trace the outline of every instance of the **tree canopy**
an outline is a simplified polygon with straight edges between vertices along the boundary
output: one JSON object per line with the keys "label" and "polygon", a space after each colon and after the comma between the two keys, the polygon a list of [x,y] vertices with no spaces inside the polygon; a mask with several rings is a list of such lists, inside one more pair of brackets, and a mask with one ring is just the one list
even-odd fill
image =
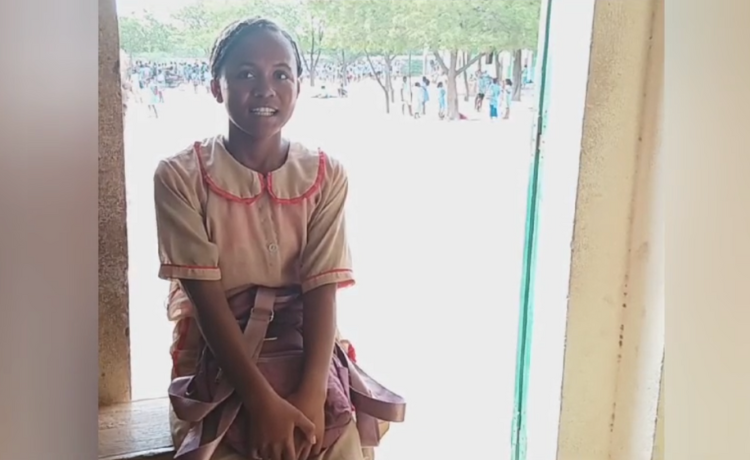
{"label": "tree canopy", "polygon": [[199,0],[183,7],[163,20],[148,14],[120,17],[121,48],[133,56],[156,54],[173,57],[207,57],[214,39],[223,27],[234,20],[249,16],[263,16],[276,20],[296,36],[307,67],[314,67],[320,55],[335,55],[341,51],[355,56],[367,53],[373,56],[394,55],[425,51],[462,51],[476,54],[499,50],[529,49],[536,46],[540,4],[539,0],[244,0]]}

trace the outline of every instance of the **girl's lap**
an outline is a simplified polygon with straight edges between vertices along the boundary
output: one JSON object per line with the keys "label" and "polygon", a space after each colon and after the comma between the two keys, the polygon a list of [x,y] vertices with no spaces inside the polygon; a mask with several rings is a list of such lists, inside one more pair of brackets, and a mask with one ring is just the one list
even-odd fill
{"label": "girl's lap", "polygon": [[[308,460],[365,460],[358,433],[355,422],[351,422],[349,426],[337,441],[327,450],[317,457]],[[222,443],[210,460],[249,460],[245,457]]]}

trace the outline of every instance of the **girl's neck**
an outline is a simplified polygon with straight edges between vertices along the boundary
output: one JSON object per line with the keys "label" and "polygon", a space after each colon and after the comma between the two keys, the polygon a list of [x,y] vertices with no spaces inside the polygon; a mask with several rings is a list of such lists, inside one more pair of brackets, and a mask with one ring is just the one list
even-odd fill
{"label": "girl's neck", "polygon": [[225,139],[225,146],[229,153],[239,162],[248,168],[262,174],[268,173],[280,168],[286,162],[289,146],[289,142],[285,139],[283,139],[280,133],[268,138],[254,138],[231,126],[229,132]]}

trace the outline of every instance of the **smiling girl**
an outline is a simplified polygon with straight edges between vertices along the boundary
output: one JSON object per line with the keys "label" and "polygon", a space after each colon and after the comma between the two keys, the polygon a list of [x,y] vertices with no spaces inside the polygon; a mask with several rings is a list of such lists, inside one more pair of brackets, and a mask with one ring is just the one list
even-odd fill
{"label": "smiling girl", "polygon": [[[159,163],[154,180],[161,277],[173,283],[167,313],[176,324],[173,344],[172,423],[177,460],[292,460],[312,458],[323,460],[361,460],[364,428],[368,424],[366,415],[354,414],[352,405],[364,410],[367,400],[353,401],[356,368],[336,346],[336,290],[354,283],[344,219],[348,185],[344,167],[333,158],[282,137],[281,131],[294,112],[302,69],[298,48],[291,36],[269,20],[254,18],[230,24],[217,39],[210,56],[211,94],[226,109],[229,120],[227,133],[200,142]],[[390,393],[392,415],[379,418],[400,421],[404,406]]]}

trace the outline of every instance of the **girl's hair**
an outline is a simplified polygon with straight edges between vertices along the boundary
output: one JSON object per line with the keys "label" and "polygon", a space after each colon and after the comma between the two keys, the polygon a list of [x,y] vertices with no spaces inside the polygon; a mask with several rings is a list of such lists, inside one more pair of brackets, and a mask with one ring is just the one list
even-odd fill
{"label": "girl's hair", "polygon": [[209,62],[212,78],[219,78],[226,58],[240,39],[250,33],[260,30],[264,30],[277,32],[284,36],[290,43],[295,55],[297,77],[301,76],[303,72],[302,62],[298,46],[295,40],[289,33],[276,23],[271,20],[259,17],[252,17],[246,19],[233,22],[224,28],[215,41],[211,51]]}
{"label": "girl's hair", "polygon": [[512,85],[512,80],[510,79],[506,79],[505,81],[506,85]]}
{"label": "girl's hair", "polygon": [[442,88],[443,86],[443,82],[438,82],[437,85],[438,88]]}

